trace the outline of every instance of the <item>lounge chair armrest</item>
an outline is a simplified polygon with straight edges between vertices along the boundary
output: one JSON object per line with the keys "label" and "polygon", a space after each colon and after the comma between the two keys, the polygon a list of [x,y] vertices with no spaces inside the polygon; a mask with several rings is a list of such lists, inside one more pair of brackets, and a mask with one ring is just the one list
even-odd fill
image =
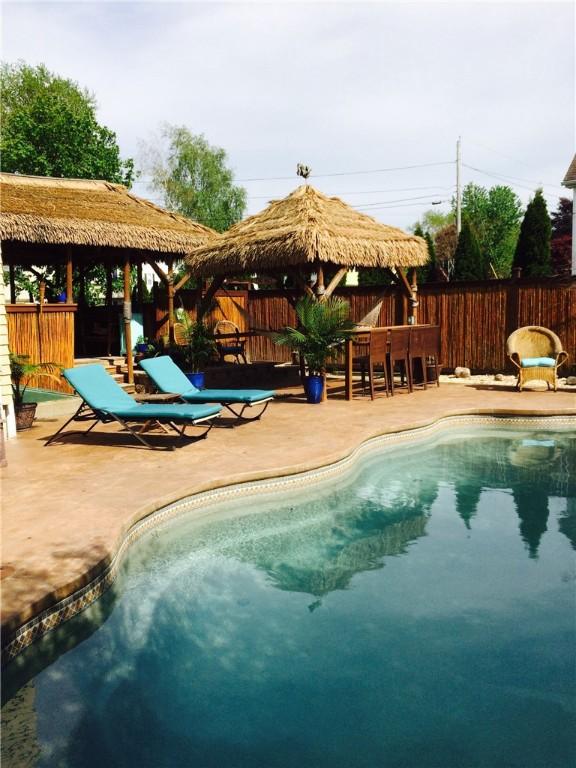
{"label": "lounge chair armrest", "polygon": [[520,369],[521,367],[521,360],[517,352],[512,352],[508,354],[511,361],[516,367]]}
{"label": "lounge chair armrest", "polygon": [[557,353],[556,358],[556,367],[558,368],[565,363],[569,356],[567,352],[566,352],[562,350]]}

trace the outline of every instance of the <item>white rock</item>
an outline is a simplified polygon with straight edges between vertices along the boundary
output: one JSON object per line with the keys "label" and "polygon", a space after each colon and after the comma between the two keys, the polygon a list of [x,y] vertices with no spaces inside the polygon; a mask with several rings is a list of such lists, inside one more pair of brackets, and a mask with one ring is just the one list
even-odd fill
{"label": "white rock", "polygon": [[570,376],[566,378],[566,384],[570,386],[576,386],[576,376]]}
{"label": "white rock", "polygon": [[471,377],[471,372],[469,368],[465,367],[456,367],[454,373],[454,375],[458,378],[467,378]]}
{"label": "white rock", "polygon": [[495,381],[504,381],[504,375],[500,373],[499,373],[494,376]]}

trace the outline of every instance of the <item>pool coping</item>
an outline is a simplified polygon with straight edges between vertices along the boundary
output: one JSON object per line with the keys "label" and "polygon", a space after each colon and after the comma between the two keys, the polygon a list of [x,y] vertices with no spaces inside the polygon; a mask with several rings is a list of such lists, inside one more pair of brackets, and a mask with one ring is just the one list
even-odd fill
{"label": "pool coping", "polygon": [[387,429],[382,429],[339,455],[325,457],[316,463],[311,461],[282,470],[281,476],[274,470],[256,470],[237,478],[213,481],[192,489],[184,489],[139,509],[127,522],[113,549],[95,566],[66,586],[64,597],[61,589],[47,592],[40,602],[45,605],[24,621],[13,620],[2,627],[2,665],[7,664],[38,639],[81,612],[99,598],[113,584],[126,554],[132,544],[151,529],[169,520],[194,510],[203,510],[201,516],[209,515],[215,505],[231,499],[277,491],[296,485],[312,484],[342,473],[352,466],[362,455],[379,449],[388,444],[396,444],[430,436],[439,430],[456,426],[491,426],[504,423],[508,426],[529,426],[536,429],[552,428],[556,425],[576,428],[575,410],[562,408],[544,412],[532,409],[482,409],[456,410],[418,423]]}

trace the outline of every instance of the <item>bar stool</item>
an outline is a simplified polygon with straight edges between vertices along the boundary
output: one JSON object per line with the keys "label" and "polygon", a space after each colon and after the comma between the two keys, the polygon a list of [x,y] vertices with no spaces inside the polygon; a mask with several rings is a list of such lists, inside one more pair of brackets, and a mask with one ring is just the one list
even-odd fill
{"label": "bar stool", "polygon": [[390,381],[390,387],[391,395],[394,396],[394,370],[397,363],[402,364],[402,370],[405,375],[409,392],[413,392],[412,375],[409,359],[409,348],[411,329],[407,328],[391,328],[389,331],[389,352],[388,357],[389,361]]}
{"label": "bar stool", "polygon": [[359,360],[361,366],[362,382],[363,392],[365,387],[365,375],[367,367],[371,399],[375,400],[375,378],[374,374],[375,366],[380,365],[382,366],[383,375],[386,397],[389,397],[388,366],[389,333],[388,329],[375,329],[370,332],[370,336],[367,356],[361,357]]}

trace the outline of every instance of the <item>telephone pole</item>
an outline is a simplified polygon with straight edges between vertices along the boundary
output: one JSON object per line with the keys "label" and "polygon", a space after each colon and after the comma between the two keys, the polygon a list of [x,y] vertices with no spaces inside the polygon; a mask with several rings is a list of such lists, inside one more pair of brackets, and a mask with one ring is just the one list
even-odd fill
{"label": "telephone pole", "polygon": [[456,151],[456,223],[457,235],[459,235],[461,230],[461,137],[458,137]]}

